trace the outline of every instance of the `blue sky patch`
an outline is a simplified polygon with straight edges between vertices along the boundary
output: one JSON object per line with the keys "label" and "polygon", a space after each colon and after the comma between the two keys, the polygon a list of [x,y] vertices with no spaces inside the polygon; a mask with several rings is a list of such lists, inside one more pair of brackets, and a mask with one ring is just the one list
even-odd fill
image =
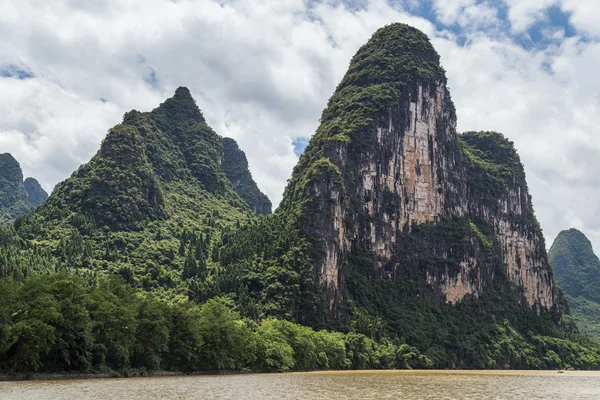
{"label": "blue sky patch", "polygon": [[525,34],[520,35],[515,38],[515,42],[527,50],[538,49],[542,49],[554,43],[560,42],[565,38],[572,37],[577,34],[569,19],[570,15],[561,10],[559,6],[551,6],[545,10],[543,17],[532,25]]}
{"label": "blue sky patch", "polygon": [[302,155],[310,139],[309,137],[300,137],[295,139],[294,139],[292,143],[294,148],[294,153],[299,157]]}
{"label": "blue sky patch", "polygon": [[[499,25],[487,27],[477,27],[478,30],[488,32],[493,30],[508,37],[515,43],[528,50],[542,49],[558,41],[562,40],[560,32],[564,32],[564,37],[571,37],[578,34],[570,21],[570,14],[565,12],[557,5],[549,6],[544,12],[541,18],[528,28],[527,32],[515,34],[511,30],[511,24],[508,17],[508,6],[504,1],[496,0],[487,1],[479,0],[477,4],[485,5],[496,10]],[[407,0],[386,0],[392,8],[429,20],[439,30],[447,30],[455,35],[457,44],[466,45],[469,31],[455,22],[449,25],[441,23],[433,6],[433,0],[421,0],[417,1]],[[335,0],[334,3],[342,3],[348,10],[358,11],[362,10],[368,6],[368,0]],[[309,0],[310,5],[316,0]]]}
{"label": "blue sky patch", "polygon": [[0,65],[0,77],[13,78],[22,80],[27,79],[33,78],[36,76],[32,72],[27,69],[12,64],[10,65]]}
{"label": "blue sky patch", "polygon": [[152,66],[148,64],[144,56],[140,55],[138,55],[138,63],[143,66],[146,70],[144,75],[143,77],[144,81],[154,88],[158,85],[158,78],[157,71]]}

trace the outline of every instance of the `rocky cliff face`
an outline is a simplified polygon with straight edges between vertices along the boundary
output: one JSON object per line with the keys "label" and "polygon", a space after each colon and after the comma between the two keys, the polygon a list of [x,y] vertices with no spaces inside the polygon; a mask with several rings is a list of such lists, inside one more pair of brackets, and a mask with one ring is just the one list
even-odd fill
{"label": "rocky cliff face", "polygon": [[26,214],[39,205],[47,198],[47,194],[35,179],[29,177],[23,182],[23,174],[20,166],[16,159],[9,153],[0,154],[0,224],[5,224],[11,222],[18,217]]}
{"label": "rocky cliff face", "polygon": [[[511,142],[492,132],[457,134],[455,109],[446,86],[446,79],[437,54],[424,34],[406,25],[394,24],[378,30],[353,58],[348,71],[323,112],[320,125],[295,170],[282,200],[282,210],[299,212],[298,225],[312,244],[320,282],[326,288],[331,310],[344,303],[348,281],[344,276],[347,269],[381,279],[413,279],[419,295],[435,302],[456,303],[468,295],[478,297],[498,278],[496,254],[501,260],[503,273],[519,292],[522,305],[548,311],[554,304],[554,286],[544,247],[543,237],[534,216],[522,166]],[[366,271],[370,259],[376,261]]]}
{"label": "rocky cliff face", "polygon": [[522,164],[512,142],[495,132],[468,132],[460,135],[462,163],[465,167],[465,178],[467,189],[467,212],[470,217],[484,220],[491,229],[492,237],[506,267],[508,278],[521,290],[523,302],[529,306],[550,309],[554,304],[554,284],[551,270],[548,262],[543,235],[534,214]]}
{"label": "rocky cliff face", "polygon": [[230,138],[222,138],[223,148],[223,161],[220,167],[231,183],[232,188],[241,198],[247,202],[250,208],[254,213],[262,215],[267,215],[271,213],[271,203],[267,196],[260,191],[249,170],[247,159],[245,154],[239,147],[236,141]]}

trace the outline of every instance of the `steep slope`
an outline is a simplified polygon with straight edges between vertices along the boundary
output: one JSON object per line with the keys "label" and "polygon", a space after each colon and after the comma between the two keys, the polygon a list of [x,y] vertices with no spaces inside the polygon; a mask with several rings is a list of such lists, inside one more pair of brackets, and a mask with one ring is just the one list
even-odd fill
{"label": "steep slope", "polygon": [[557,283],[566,293],[569,299],[571,311],[577,321],[591,337],[600,343],[600,260],[594,252],[591,243],[583,233],[576,229],[572,228],[560,232],[553,243],[548,254],[550,262],[555,272]]}
{"label": "steep slope", "polygon": [[524,170],[513,144],[497,132],[466,132],[458,137],[461,148],[461,163],[466,167],[465,175],[467,190],[467,213],[474,222],[483,221],[490,229],[495,248],[504,263],[509,280],[518,288],[524,305],[542,310],[550,310],[555,303],[554,283],[551,269],[548,262],[543,234],[534,213],[531,197],[528,191]]}
{"label": "steep slope", "polygon": [[[445,74],[439,63],[439,57],[424,34],[408,26],[396,24],[379,30],[352,60],[348,71],[323,112],[321,123],[294,172],[282,202],[282,213],[296,209],[299,214],[299,227],[312,242],[320,280],[327,289],[332,309],[345,298],[345,269],[364,268],[363,257],[374,260],[366,274],[386,278],[416,278],[422,295],[454,304],[468,294],[480,296],[493,279],[494,268],[487,256],[486,246],[493,245],[494,251],[504,262],[508,278],[522,294],[522,305],[548,310],[554,305],[553,286],[539,229],[534,219],[521,164],[512,145],[498,134],[467,133],[457,140],[455,110],[447,88]],[[431,235],[439,236],[433,243]],[[455,234],[445,238],[453,229]],[[489,233],[482,239],[482,231]]]}
{"label": "steep slope", "polygon": [[[97,154],[86,164],[80,167],[70,178],[58,185],[48,200],[29,217],[19,223],[17,229],[22,236],[50,249],[59,261],[59,267],[118,273],[131,283],[137,283],[147,288],[185,289],[188,280],[195,278],[199,272],[196,263],[213,268],[211,253],[212,243],[218,241],[221,230],[228,225],[250,217],[249,207],[231,188],[231,184],[221,169],[223,154],[222,140],[207,124],[187,88],[179,88],[172,97],[150,112],[133,111],[126,113],[122,123],[110,129]],[[188,272],[184,271],[187,258]]]}
{"label": "steep slope", "polygon": [[5,224],[13,220],[17,217],[25,214],[31,210],[31,206],[27,201],[27,195],[23,183],[23,175],[19,163],[8,153],[0,154],[0,223]]}
{"label": "steep slope", "polygon": [[[14,228],[0,228],[0,276],[24,277],[43,272],[24,292],[6,283],[9,308],[0,317],[20,326],[22,298],[45,282],[49,292],[65,305],[71,304],[68,291],[53,289],[74,286],[55,271],[71,271],[113,297],[125,289],[104,275],[119,274],[134,288],[152,290],[151,294],[134,293],[140,301],[132,324],[113,324],[125,329],[140,321],[134,340],[107,341],[102,328],[97,332],[101,346],[70,346],[84,328],[109,320],[115,307],[96,307],[96,298],[77,310],[91,309],[78,319],[94,324],[62,324],[62,319],[26,322],[60,334],[59,344],[44,351],[47,362],[56,354],[76,354],[75,359],[89,359],[90,348],[99,352],[93,358],[123,368],[135,365],[159,368],[162,356],[190,370],[198,367],[243,368],[255,364],[271,369],[294,364],[305,369],[348,365],[357,368],[429,367],[442,368],[598,368],[600,355],[579,332],[566,310],[566,300],[555,286],[545,250],[542,232],[535,218],[520,159],[512,143],[495,131],[456,133],[456,115],[437,54],[425,34],[404,24],[393,24],[378,30],[353,58],[348,71],[323,112],[321,124],[293,172],[279,208],[272,214],[255,219],[248,202],[232,189],[236,184],[222,139],[209,128],[187,89],[182,88],[155,110],[145,113],[131,111],[107,136],[98,154],[54,190],[50,198],[31,215],[16,221]],[[171,316],[165,315],[165,303],[176,305]],[[223,347],[243,355],[236,362]],[[26,349],[30,330],[22,329]],[[198,310],[184,300],[205,304]],[[302,327],[270,317],[301,323]]]}
{"label": "steep slope", "polygon": [[47,193],[41,186],[38,181],[34,178],[28,177],[23,182],[27,195],[28,202],[32,204],[35,208],[40,205],[49,197]]}
{"label": "steep slope", "polygon": [[28,213],[43,202],[48,197],[46,193],[35,179],[29,177],[23,182],[23,174],[20,166],[16,159],[9,153],[0,154],[0,225],[6,224],[12,222],[18,217]]}
{"label": "steep slope", "polygon": [[132,229],[146,222],[166,218],[166,213],[162,191],[146,155],[146,144],[140,133],[135,127],[123,124],[111,129],[103,142],[99,153],[87,164],[83,166],[69,179],[58,186],[46,205],[38,214],[43,214],[48,210],[57,211],[67,209],[78,212],[97,226],[106,226],[113,230],[123,230]]}
{"label": "steep slope", "polygon": [[240,150],[236,141],[230,138],[222,138],[223,143],[224,155],[221,167],[222,170],[231,182],[233,190],[244,200],[247,202],[250,208],[255,214],[266,215],[271,213],[271,203],[267,196],[261,192],[257,185],[254,181],[248,167],[248,163],[244,152]]}
{"label": "steep slope", "polygon": [[377,31],[352,59],[348,70],[323,112],[320,125],[294,169],[279,208],[268,219],[225,235],[220,261],[227,270],[238,271],[241,288],[246,287],[253,302],[267,315],[289,318],[314,327],[356,331],[372,337],[399,337],[427,354],[437,367],[530,368],[547,363],[532,360],[546,352],[548,343],[561,343],[552,351],[564,353],[567,338],[577,338],[578,331],[568,316],[563,319],[564,300],[559,296],[547,258],[542,232],[535,218],[522,164],[512,143],[497,132],[476,132],[456,133],[456,115],[439,58],[425,34],[405,24],[392,24]]}

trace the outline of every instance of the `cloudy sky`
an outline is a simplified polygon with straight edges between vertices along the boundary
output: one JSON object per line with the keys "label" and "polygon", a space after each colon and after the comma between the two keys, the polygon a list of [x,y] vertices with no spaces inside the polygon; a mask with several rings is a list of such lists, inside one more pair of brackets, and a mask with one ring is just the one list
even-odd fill
{"label": "cloudy sky", "polygon": [[315,131],[321,111],[343,75],[353,54],[379,27],[395,21],[408,23],[428,33],[441,57],[457,109],[459,130],[497,130],[515,142],[525,167],[534,205],[549,245],[559,231],[573,226],[584,231],[600,251],[600,121],[600,4],[595,0],[315,0],[66,0],[4,0],[0,4],[0,152],[11,152],[21,163],[26,175],[36,176],[48,191],[93,155],[108,130],[130,109],[149,111],[171,95],[178,86],[188,86],[210,124],[220,135],[234,137],[248,156],[252,172],[261,189],[277,204],[291,171],[308,138]]}

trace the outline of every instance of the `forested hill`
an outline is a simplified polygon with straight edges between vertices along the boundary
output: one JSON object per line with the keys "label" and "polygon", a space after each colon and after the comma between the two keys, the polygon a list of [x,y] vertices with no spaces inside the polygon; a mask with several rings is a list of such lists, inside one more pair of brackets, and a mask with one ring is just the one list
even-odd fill
{"label": "forested hill", "polygon": [[17,160],[9,153],[0,154],[0,225],[8,224],[17,218],[30,212],[36,207],[43,203],[48,196],[36,179],[30,177],[23,181],[23,173]]}
{"label": "forested hill", "polygon": [[115,374],[151,370],[289,370],[363,368],[599,368],[599,350],[579,332],[554,281],[518,154],[512,143],[496,131],[456,133],[456,114],[440,59],[426,35],[409,25],[393,24],[378,30],[353,58],[347,72],[323,112],[320,125],[291,176],[280,207],[267,216],[270,205],[251,178],[245,157],[234,143],[214,133],[185,87],[151,112],[130,111],[108,133],[96,155],[55,188],[48,201],[0,232],[0,371],[27,372],[107,371]]}
{"label": "forested hill", "polygon": [[[172,97],[150,112],[131,111],[125,114],[123,122],[110,129],[97,154],[69,178],[57,186],[48,200],[32,214],[19,220],[16,225],[19,234],[55,255],[61,268],[73,269],[87,275],[112,273],[121,275],[131,284],[151,290],[157,289],[186,294],[188,283],[201,292],[207,287],[214,287],[213,282],[198,282],[201,272],[218,259],[221,230],[252,218],[253,214],[247,202],[232,189],[232,184],[222,169],[224,155],[223,140],[207,124],[188,89],[180,87]],[[254,184],[246,164],[236,167],[246,174],[246,185]]]}
{"label": "forested hill", "polygon": [[600,260],[593,250],[591,243],[583,233],[576,229],[571,228],[560,232],[549,250],[549,258],[556,275],[557,283],[567,293],[571,310],[575,318],[582,328],[592,337],[600,343]]}

